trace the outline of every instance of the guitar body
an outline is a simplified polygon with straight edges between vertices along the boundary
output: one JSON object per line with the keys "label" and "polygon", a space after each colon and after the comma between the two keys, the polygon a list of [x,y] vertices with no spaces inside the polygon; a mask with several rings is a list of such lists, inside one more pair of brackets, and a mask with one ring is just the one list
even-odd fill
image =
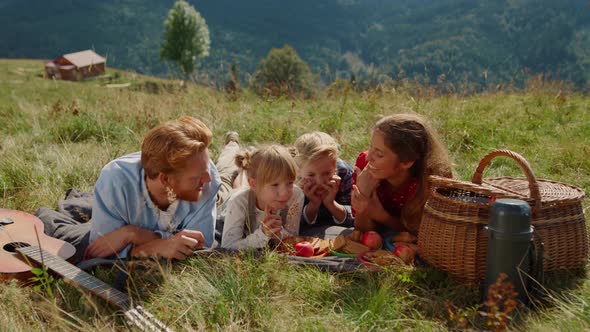
{"label": "guitar body", "polygon": [[66,260],[70,258],[75,254],[76,250],[74,246],[67,242],[50,237],[44,234],[44,224],[40,219],[33,215],[20,211],[5,209],[0,209],[0,279],[26,279],[34,275],[30,274],[31,267],[23,261],[21,255],[17,252],[16,248],[30,246],[39,246],[44,250]]}
{"label": "guitar body", "polygon": [[143,331],[158,332],[173,332],[169,328],[140,306],[134,306],[127,295],[115,289],[93,276],[66,261],[75,254],[76,250],[74,246],[67,242],[50,237],[44,234],[44,223],[38,218],[30,214],[20,211],[5,209],[0,209],[0,279],[24,279],[33,276],[31,272],[31,265],[37,266],[44,265],[51,271],[64,278],[66,282],[89,291],[124,310],[124,314],[128,321]]}

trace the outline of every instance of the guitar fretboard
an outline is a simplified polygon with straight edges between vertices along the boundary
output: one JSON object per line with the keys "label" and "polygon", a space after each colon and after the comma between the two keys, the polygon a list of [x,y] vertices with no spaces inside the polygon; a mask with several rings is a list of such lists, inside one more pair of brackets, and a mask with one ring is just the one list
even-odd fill
{"label": "guitar fretboard", "polygon": [[132,307],[128,296],[93,276],[64,260],[60,257],[54,255],[36,246],[30,246],[15,249],[21,254],[39,264],[45,265],[49,269],[61,276],[69,283],[89,291],[125,311],[125,317],[133,324],[143,331],[158,332],[173,332],[171,330],[151,314],[143,309],[141,306]]}
{"label": "guitar fretboard", "polygon": [[36,246],[28,246],[30,247],[16,248],[18,252],[39,264],[42,264],[62,277],[68,282],[87,290],[100,297],[112,304],[126,311],[132,309],[129,297],[125,294],[121,292],[102,281],[66,261],[62,258],[54,255]]}

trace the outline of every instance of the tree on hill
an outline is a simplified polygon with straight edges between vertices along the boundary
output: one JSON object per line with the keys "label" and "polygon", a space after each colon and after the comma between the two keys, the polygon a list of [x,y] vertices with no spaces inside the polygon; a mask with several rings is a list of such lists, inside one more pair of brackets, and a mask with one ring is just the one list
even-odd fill
{"label": "tree on hill", "polygon": [[160,57],[162,59],[174,62],[178,65],[183,75],[184,79],[188,79],[195,70],[198,64],[199,59],[209,55],[210,43],[210,39],[209,30],[205,20],[195,8],[184,0],[177,0],[168,13],[167,18],[164,23],[164,39],[161,46]]}
{"label": "tree on hill", "polygon": [[299,96],[307,98],[313,96],[317,83],[316,77],[312,73],[307,63],[302,60],[294,49],[290,45],[286,45],[282,48],[273,48],[269,53],[265,59],[260,62],[252,79],[251,85],[258,94],[278,96],[282,95],[295,96]]}

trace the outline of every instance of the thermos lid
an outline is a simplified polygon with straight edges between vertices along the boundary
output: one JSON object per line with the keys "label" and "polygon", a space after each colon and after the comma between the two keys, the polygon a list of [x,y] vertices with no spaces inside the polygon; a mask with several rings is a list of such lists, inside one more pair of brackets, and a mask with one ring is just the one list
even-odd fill
{"label": "thermos lid", "polygon": [[532,231],[530,226],[531,216],[531,210],[529,204],[522,200],[514,199],[498,199],[491,205],[490,212],[490,220],[487,228],[491,231],[502,233],[515,234],[529,233]]}

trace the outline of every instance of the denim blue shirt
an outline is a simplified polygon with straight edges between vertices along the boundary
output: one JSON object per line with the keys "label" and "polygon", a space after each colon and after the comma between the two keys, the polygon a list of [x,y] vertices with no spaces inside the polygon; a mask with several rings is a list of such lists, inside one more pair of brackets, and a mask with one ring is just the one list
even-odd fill
{"label": "denim blue shirt", "polygon": [[[108,163],[103,169],[95,185],[94,192],[95,199],[92,210],[92,222],[90,234],[90,244],[98,238],[126,225],[134,225],[159,233],[164,240],[172,235],[168,229],[162,229],[158,222],[163,212],[152,202],[146,187],[144,170],[141,165],[141,153],[137,152],[119,158]],[[197,202],[179,201],[171,221],[173,229],[180,230],[184,229],[197,230],[204,234],[206,248],[213,244],[216,215],[216,195],[220,187],[221,180],[213,163],[209,160],[209,170],[211,177],[211,182],[203,186],[201,198]],[[131,248],[131,244],[117,254],[121,258],[126,258]]]}

